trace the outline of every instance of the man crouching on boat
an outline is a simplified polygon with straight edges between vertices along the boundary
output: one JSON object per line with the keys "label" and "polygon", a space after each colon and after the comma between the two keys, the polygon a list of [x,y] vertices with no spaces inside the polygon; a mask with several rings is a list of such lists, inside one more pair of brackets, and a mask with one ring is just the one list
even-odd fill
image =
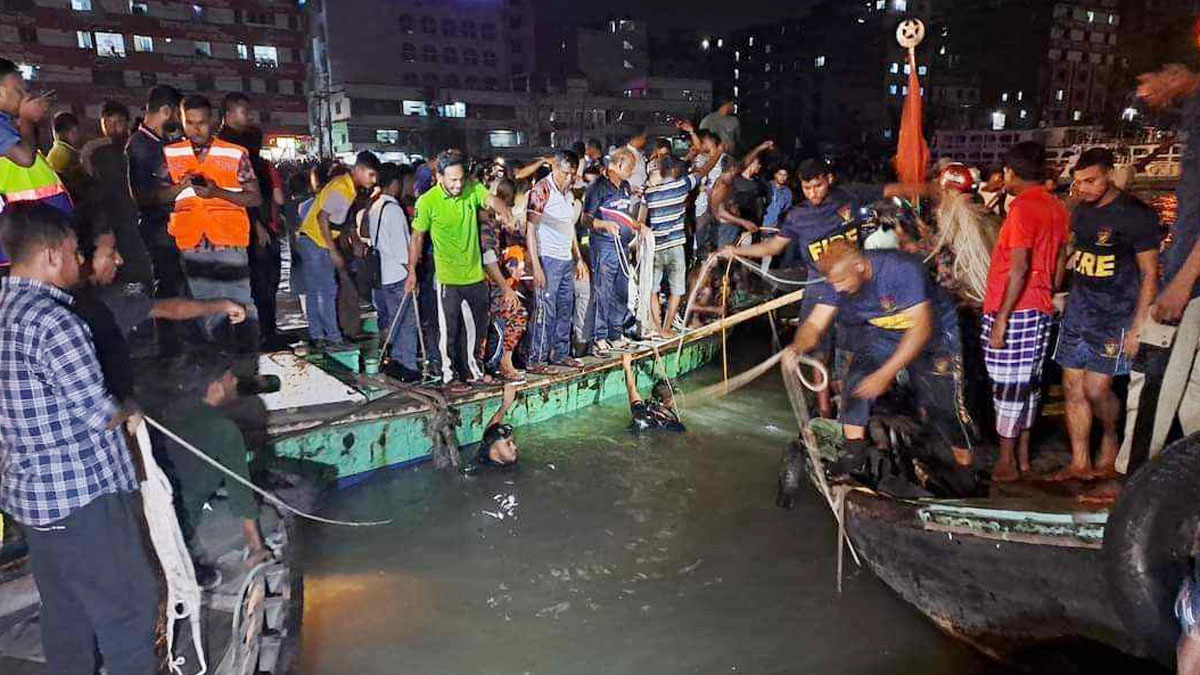
{"label": "man crouching on boat", "polygon": [[873,401],[890,389],[901,371],[907,370],[910,382],[916,391],[922,414],[941,438],[951,447],[956,465],[969,468],[973,460],[966,429],[970,422],[962,403],[961,346],[954,306],[931,282],[919,258],[899,251],[881,250],[862,252],[845,241],[832,242],[818,263],[821,272],[836,293],[821,299],[808,315],[783,357],[784,368],[796,369],[799,356],[816,348],[836,317],[853,339],[854,357],[849,369],[840,416],[846,441],[841,468],[854,475],[871,477],[872,469],[866,431]]}
{"label": "man crouching on boat", "polygon": [[490,420],[485,430],[478,454],[477,463],[479,468],[492,468],[512,466],[516,465],[519,459],[518,448],[512,425],[503,420],[515,401],[516,395],[516,383],[507,383],[504,388],[504,394],[501,406]]}

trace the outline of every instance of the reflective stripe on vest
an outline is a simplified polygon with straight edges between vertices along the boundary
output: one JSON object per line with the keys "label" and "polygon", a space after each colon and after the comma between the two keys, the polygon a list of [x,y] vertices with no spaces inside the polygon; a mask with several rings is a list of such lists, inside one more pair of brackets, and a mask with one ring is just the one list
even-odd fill
{"label": "reflective stripe on vest", "polygon": [[[249,245],[250,225],[246,209],[219,198],[200,198],[190,186],[178,193],[168,224],[168,232],[174,237],[179,250],[195,249],[206,238],[213,246],[244,247]],[[213,138],[202,162],[197,158],[190,141],[185,140],[165,146],[164,153],[172,183],[181,183],[188,174],[204,176],[217,186],[231,192],[239,192],[243,190],[238,179],[238,167],[247,155],[246,150],[240,146]]]}

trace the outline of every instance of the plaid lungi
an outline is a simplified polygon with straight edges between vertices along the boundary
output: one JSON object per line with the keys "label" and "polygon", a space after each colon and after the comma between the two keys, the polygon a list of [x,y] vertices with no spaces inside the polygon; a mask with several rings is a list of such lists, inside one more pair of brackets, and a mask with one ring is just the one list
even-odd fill
{"label": "plaid lungi", "polygon": [[994,313],[982,315],[982,338],[986,368],[993,385],[993,398],[996,414],[996,431],[1003,438],[1014,438],[1032,426],[1036,418],[1040,396],[1042,370],[1048,347],[1052,317],[1036,310],[1021,310],[1012,313],[1009,318],[1004,349],[992,349],[988,344],[995,319]]}

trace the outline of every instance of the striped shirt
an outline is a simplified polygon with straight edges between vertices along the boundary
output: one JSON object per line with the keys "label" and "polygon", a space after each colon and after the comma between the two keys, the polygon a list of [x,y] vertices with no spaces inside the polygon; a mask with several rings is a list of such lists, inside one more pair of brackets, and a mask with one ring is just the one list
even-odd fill
{"label": "striped shirt", "polygon": [[689,174],[683,177],[646,188],[645,195],[648,211],[648,221],[654,235],[656,252],[684,245],[685,239],[684,223],[688,194],[702,182],[703,177],[696,174]]}
{"label": "striped shirt", "polygon": [[0,281],[0,508],[20,523],[30,526],[43,526],[62,520],[102,495],[137,490],[134,468],[121,429],[106,429],[118,407],[107,390],[90,331],[72,309],[73,299],[65,291],[28,278],[10,277]]}

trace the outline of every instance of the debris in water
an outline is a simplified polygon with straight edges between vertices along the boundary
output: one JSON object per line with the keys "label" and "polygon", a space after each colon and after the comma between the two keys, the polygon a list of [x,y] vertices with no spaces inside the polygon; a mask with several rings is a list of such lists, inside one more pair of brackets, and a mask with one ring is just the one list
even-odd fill
{"label": "debris in water", "polygon": [[700,558],[693,563],[679,569],[677,573],[681,575],[685,574],[689,574],[694,571],[702,564],[703,560],[704,559]]}
{"label": "debris in water", "polygon": [[499,520],[504,520],[505,516],[503,513],[500,513],[484,510],[481,513],[492,517]]}
{"label": "debris in water", "polygon": [[550,470],[556,470],[556,466],[552,463],[551,463],[547,465]]}
{"label": "debris in water", "polygon": [[777,425],[770,423],[765,425],[766,430],[773,432],[777,432],[781,430]]}
{"label": "debris in water", "polygon": [[516,508],[519,504],[514,494],[508,494],[498,493],[491,498],[497,503],[497,505],[500,511],[506,516],[515,519],[517,517],[515,512]]}
{"label": "debris in water", "polygon": [[568,600],[539,610],[536,614],[537,617],[543,617],[552,615],[556,619],[563,613],[567,611],[571,608],[571,604]]}
{"label": "debris in water", "polygon": [[641,606],[641,611],[644,613],[648,613],[651,609],[651,605],[648,604],[646,605]]}

